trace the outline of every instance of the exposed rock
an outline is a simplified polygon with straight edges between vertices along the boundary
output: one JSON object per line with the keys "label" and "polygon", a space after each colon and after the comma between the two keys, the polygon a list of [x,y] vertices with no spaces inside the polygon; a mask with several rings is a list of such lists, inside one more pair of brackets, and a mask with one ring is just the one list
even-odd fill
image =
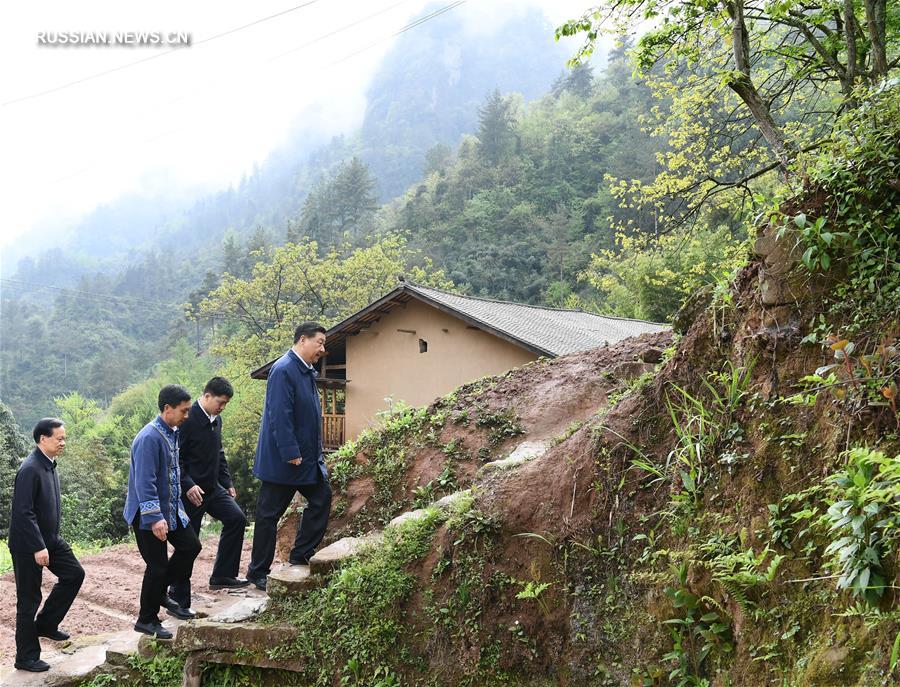
{"label": "exposed rock", "polygon": [[314,575],[322,575],[327,574],[338,567],[345,561],[351,559],[367,546],[377,543],[383,536],[380,532],[374,532],[363,537],[346,537],[317,552],[310,561],[309,571]]}
{"label": "exposed rock", "polygon": [[418,509],[406,512],[392,519],[388,524],[389,527],[395,527],[405,522],[417,520],[422,518],[428,513],[427,509]]}
{"label": "exposed rock", "polygon": [[270,597],[277,598],[296,593],[300,593],[321,586],[322,580],[311,573],[309,565],[285,565],[272,571],[268,577],[267,592]]}
{"label": "exposed rock", "polygon": [[218,622],[233,623],[246,621],[254,617],[263,611],[266,607],[268,603],[268,597],[264,596],[257,597],[249,597],[242,599],[235,604],[211,616],[209,619],[214,622]]}
{"label": "exposed rock", "polygon": [[639,361],[627,361],[618,364],[613,367],[611,371],[614,379],[621,381],[629,381],[635,379],[646,372],[652,369],[652,365]]}
{"label": "exposed rock", "polygon": [[518,445],[514,451],[506,458],[499,460],[487,463],[481,467],[480,472],[483,474],[489,472],[503,470],[512,468],[534,459],[544,454],[548,447],[548,442],[544,441],[525,441]]}
{"label": "exposed rock", "polygon": [[795,305],[811,301],[820,297],[827,288],[827,279],[812,279],[810,274],[805,270],[798,269],[802,253],[802,247],[795,232],[790,230],[778,235],[784,228],[777,225],[769,224],[762,229],[755,243],[754,250],[762,259],[759,272],[759,290],[761,302],[764,306]]}
{"label": "exposed rock", "polygon": [[472,490],[466,489],[449,494],[443,497],[434,503],[433,506],[440,509],[448,509],[456,502],[462,498],[470,494]]}
{"label": "exposed rock", "polygon": [[297,628],[286,625],[265,625],[250,623],[226,623],[203,620],[189,622],[179,627],[174,644],[175,648],[182,651],[220,651],[246,653],[258,653],[265,655],[266,651],[278,645],[292,641],[298,634]]}

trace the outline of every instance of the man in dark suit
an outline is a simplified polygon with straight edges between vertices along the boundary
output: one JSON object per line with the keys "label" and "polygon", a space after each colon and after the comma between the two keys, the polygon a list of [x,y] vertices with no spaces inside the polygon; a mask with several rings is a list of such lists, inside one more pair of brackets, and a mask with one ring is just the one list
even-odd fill
{"label": "man in dark suit", "polygon": [[[184,505],[192,527],[199,537],[203,517],[205,513],[220,521],[223,527],[219,540],[214,567],[209,582],[210,589],[237,588],[249,584],[248,579],[237,578],[247,518],[235,500],[236,492],[232,482],[221,440],[221,413],[234,395],[233,386],[224,377],[214,377],[208,381],[200,398],[192,405],[187,419],[179,428],[181,482]],[[169,596],[183,608],[191,608],[190,580],[170,586]]]}
{"label": "man in dark suit", "polygon": [[329,516],[332,495],[322,451],[322,415],[316,383],[317,374],[312,365],[325,354],[325,328],[314,322],[305,322],[296,328],[293,347],[272,365],[269,373],[264,407],[254,464],[254,475],[262,481],[257,499],[253,546],[247,577],[258,588],[265,590],[275,550],[277,524],[297,491],[304,496],[307,502],[289,559],[292,564],[306,565],[324,536]]}
{"label": "man in dark suit", "polygon": [[[61,516],[59,479],[56,470],[56,458],[65,450],[66,434],[63,422],[55,418],[46,418],[39,421],[32,432],[36,447],[21,465],[16,475],[12,502],[8,543],[13,563],[17,595],[16,618],[16,668],[33,672],[47,671],[50,666],[40,658],[39,635],[59,642],[68,639],[69,635],[58,627],[71,606],[83,582],[84,571],[68,544],[60,537],[60,522]],[[42,571],[45,566],[58,578],[47,599],[40,613]]]}

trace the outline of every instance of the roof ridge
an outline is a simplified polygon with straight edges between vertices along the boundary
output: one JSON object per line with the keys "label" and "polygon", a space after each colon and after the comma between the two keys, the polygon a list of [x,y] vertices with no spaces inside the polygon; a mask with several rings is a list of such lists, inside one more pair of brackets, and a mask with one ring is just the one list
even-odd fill
{"label": "roof ridge", "polygon": [[588,311],[582,308],[570,309],[572,308],[557,308],[505,300],[467,295],[423,285],[407,279],[402,283],[415,289],[423,289],[461,298],[499,304],[512,305],[554,312],[577,313],[582,313],[598,317],[620,321],[633,322],[644,324],[650,324],[667,327],[671,325],[668,324],[635,318],[631,318],[602,314]]}

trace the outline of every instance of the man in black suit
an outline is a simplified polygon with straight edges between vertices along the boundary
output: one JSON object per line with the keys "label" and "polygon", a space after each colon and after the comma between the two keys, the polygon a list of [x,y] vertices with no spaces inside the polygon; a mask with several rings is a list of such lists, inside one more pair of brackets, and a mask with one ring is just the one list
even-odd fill
{"label": "man in black suit", "polygon": [[[234,394],[233,388],[229,381],[221,377],[214,377],[207,382],[202,395],[192,406],[187,420],[181,426],[179,432],[181,479],[184,506],[194,530],[199,536],[202,520],[205,513],[222,522],[222,528],[214,566],[209,582],[210,589],[236,588],[246,586],[249,582],[238,574],[247,518],[235,500],[236,492],[232,482],[221,440],[222,421],[220,415]],[[170,586],[169,598],[183,608],[190,609],[191,599],[190,580]]]}
{"label": "man in black suit", "polygon": [[[62,420],[46,418],[39,421],[32,432],[36,447],[21,465],[16,475],[12,502],[8,544],[12,557],[17,595],[16,618],[16,668],[33,672],[47,671],[50,666],[40,658],[39,635],[58,642],[68,639],[69,635],[58,627],[71,606],[83,582],[84,571],[69,546],[60,535],[60,489],[55,460],[65,449],[66,435]],[[45,566],[58,578],[40,613],[42,571]]]}

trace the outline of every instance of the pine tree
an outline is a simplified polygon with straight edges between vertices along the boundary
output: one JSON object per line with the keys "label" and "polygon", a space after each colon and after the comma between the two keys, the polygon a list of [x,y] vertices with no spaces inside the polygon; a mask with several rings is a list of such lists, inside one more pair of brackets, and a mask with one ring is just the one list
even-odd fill
{"label": "pine tree", "polygon": [[376,183],[370,173],[367,165],[355,156],[347,163],[342,163],[332,183],[334,205],[333,209],[341,234],[358,237],[368,228],[378,206],[374,191]]}
{"label": "pine tree", "polygon": [[510,99],[502,96],[496,88],[488,97],[485,103],[479,110],[479,153],[488,163],[495,165],[509,153],[513,151],[516,138],[513,126],[512,105]]}
{"label": "pine tree", "polygon": [[587,99],[591,96],[593,87],[593,71],[588,63],[577,63],[568,71],[560,75],[551,87],[551,94],[554,98],[558,98],[565,92],[571,93],[583,99]]}
{"label": "pine tree", "polygon": [[245,276],[241,273],[242,265],[242,249],[239,241],[234,231],[230,229],[226,234],[222,242],[222,266],[221,271],[238,277]]}

